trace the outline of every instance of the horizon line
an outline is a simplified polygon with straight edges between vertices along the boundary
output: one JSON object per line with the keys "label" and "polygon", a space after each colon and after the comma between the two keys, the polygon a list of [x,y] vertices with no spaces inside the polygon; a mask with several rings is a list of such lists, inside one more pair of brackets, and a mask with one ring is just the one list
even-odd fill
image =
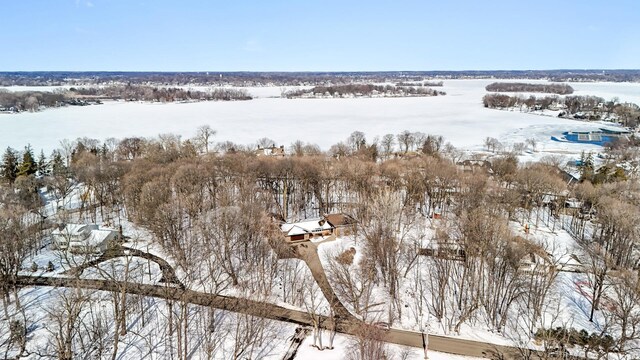
{"label": "horizon line", "polygon": [[0,74],[25,73],[401,73],[405,72],[410,73],[420,73],[439,72],[450,73],[473,72],[562,72],[579,71],[583,72],[588,71],[612,71],[616,72],[623,71],[640,71],[640,68],[558,68],[556,69],[475,69],[453,70],[356,70],[267,70],[263,71],[259,70],[166,70],[0,70]]}

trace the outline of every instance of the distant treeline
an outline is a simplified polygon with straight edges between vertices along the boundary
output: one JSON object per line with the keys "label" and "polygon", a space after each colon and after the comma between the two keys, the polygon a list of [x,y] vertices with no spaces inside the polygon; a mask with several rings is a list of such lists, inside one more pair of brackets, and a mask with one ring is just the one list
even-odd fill
{"label": "distant treeline", "polygon": [[35,91],[11,92],[0,89],[0,112],[5,111],[17,112],[24,111],[37,111],[41,106],[46,107],[55,107],[62,106],[68,100],[64,94],[60,92],[45,92]]}
{"label": "distant treeline", "polygon": [[193,72],[187,73],[155,72],[66,72],[4,73],[0,72],[0,86],[81,86],[104,85],[133,85],[174,86],[231,86],[238,87],[261,86],[309,86],[360,83],[393,83],[405,81],[423,81],[426,77],[417,73],[391,72],[301,72],[297,73],[281,72],[215,72],[209,73]]}
{"label": "distant treeline", "polygon": [[443,86],[443,81],[438,81],[440,82],[400,82],[396,83],[396,86],[418,86],[439,87]]}
{"label": "distant treeline", "polygon": [[488,94],[483,97],[483,103],[485,107],[491,108],[504,109],[523,106],[533,110],[552,110],[563,109],[572,114],[582,111],[592,110],[600,106],[605,106],[606,102],[603,98],[595,96],[568,96],[564,98],[557,96],[545,96],[541,97],[531,96],[511,96],[503,94]]}
{"label": "distant treeline", "polygon": [[36,111],[42,108],[60,107],[69,105],[74,106],[81,106],[101,103],[101,100],[109,99],[114,100],[161,102],[188,101],[213,101],[248,100],[253,99],[245,89],[223,89],[217,88],[210,91],[196,91],[177,88],[160,88],[138,85],[128,85],[126,86],[117,86],[82,88],[71,88],[67,91],[59,90],[52,92],[34,91],[12,92],[0,89],[0,112],[11,112]]}
{"label": "distant treeline", "polygon": [[601,97],[593,96],[568,96],[564,97],[556,96],[545,96],[541,97],[531,96],[526,97],[518,96],[512,96],[501,94],[488,94],[483,97],[483,103],[485,107],[499,109],[521,108],[527,111],[540,110],[553,110],[560,111],[559,116],[580,119],[599,120],[603,119],[616,120],[625,126],[632,127],[636,127],[640,122],[640,106],[633,103],[620,103],[616,99],[608,101]]}
{"label": "distant treeline", "polygon": [[324,86],[317,86],[310,89],[306,89],[296,90],[285,93],[286,98],[308,97],[328,95],[333,97],[350,96],[362,96],[366,97],[375,96],[396,96],[400,97],[405,96],[430,96],[445,95],[444,92],[431,89],[427,87],[398,87],[390,85],[353,84],[352,84],[346,85]]}
{"label": "distant treeline", "polygon": [[603,70],[536,70],[468,71],[411,71],[363,72],[168,72],[0,72],[0,86],[63,86],[129,84],[167,86],[209,85],[214,86],[230,85],[237,86],[262,86],[266,85],[279,86],[346,84],[351,83],[387,83],[448,79],[545,79],[557,82],[576,81],[596,81],[627,82],[640,81],[640,70]]}
{"label": "distant treeline", "polygon": [[492,92],[532,92],[549,93],[563,95],[572,94],[574,90],[572,87],[566,84],[539,84],[521,83],[499,82],[494,82],[494,83],[487,85],[485,89]]}
{"label": "distant treeline", "polygon": [[69,93],[71,95],[89,96],[119,100],[144,101],[166,102],[196,100],[221,100],[225,101],[236,100],[251,100],[252,98],[245,89],[216,88],[209,91],[197,91],[180,88],[170,87],[165,88],[140,85],[128,85],[126,86],[116,86],[81,88],[70,88]]}

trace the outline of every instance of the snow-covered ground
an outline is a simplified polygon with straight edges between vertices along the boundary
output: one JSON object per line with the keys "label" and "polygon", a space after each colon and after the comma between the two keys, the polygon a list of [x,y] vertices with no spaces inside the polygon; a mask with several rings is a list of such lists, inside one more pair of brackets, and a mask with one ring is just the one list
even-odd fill
{"label": "snow-covered ground", "polygon": [[[219,310],[213,311],[214,320],[207,320],[207,308],[189,305],[189,359],[233,359],[234,347],[237,343],[252,345],[253,339],[244,337],[246,333],[260,327],[264,330],[259,335],[264,339],[253,345],[251,355],[247,354],[243,358],[270,359],[281,359],[289,347],[289,339],[294,333],[295,325],[282,322],[246,317],[236,313]],[[169,335],[167,331],[170,307],[165,300],[146,297],[138,299],[131,299],[128,303],[130,314],[127,324],[127,334],[119,338],[117,359],[167,359],[176,357],[176,334]],[[55,336],[60,333],[58,320],[66,319],[65,306],[69,306],[78,296],[73,290],[44,287],[31,287],[20,290],[20,296],[30,328],[24,359],[55,358],[56,349]],[[79,328],[73,344],[74,358],[110,358],[113,348],[113,313],[110,293],[99,291],[82,291],[83,296],[90,296],[90,301],[85,300],[81,320],[75,325]],[[7,322],[3,320],[0,324],[0,341],[5,342],[8,336]],[[216,323],[215,337],[207,329],[212,321]],[[97,330],[103,331],[103,337],[92,337]],[[2,355],[15,355],[15,349],[5,354],[3,347]],[[180,311],[174,306],[174,317]],[[342,350],[336,347],[336,352]]]}
{"label": "snow-covered ground", "polygon": [[[46,154],[58,146],[61,139],[74,139],[85,136],[103,140],[109,137],[150,136],[171,132],[187,137],[193,136],[198,125],[208,124],[219,132],[216,138],[249,145],[261,137],[268,137],[281,144],[288,145],[297,140],[319,144],[325,150],[357,129],[363,131],[369,139],[389,133],[396,134],[404,130],[419,131],[430,134],[441,135],[457,147],[470,150],[481,149],[485,137],[496,137],[504,144],[520,142],[532,137],[539,141],[537,157],[552,153],[579,153],[583,150],[597,150],[598,146],[555,142],[550,136],[559,136],[565,131],[594,130],[603,125],[516,112],[501,111],[483,108],[481,100],[487,85],[495,80],[446,80],[442,89],[447,96],[408,98],[306,99],[289,99],[277,98],[283,88],[277,87],[246,88],[258,98],[250,101],[178,103],[165,104],[110,102],[96,106],[49,109],[36,113],[0,114],[0,147],[21,148],[29,142],[37,152],[43,148]],[[572,83],[578,95],[598,95],[608,99],[617,97],[622,101],[640,102],[640,83]]]}
{"label": "snow-covered ground", "polygon": [[[546,328],[554,328],[560,326],[586,330],[590,333],[598,332],[601,328],[604,316],[602,312],[596,311],[593,323],[589,321],[591,303],[588,294],[587,275],[565,271],[559,271],[552,287],[543,310],[542,322]],[[573,254],[580,254],[579,247],[574,239],[560,222],[569,220],[564,216],[554,224],[543,210],[539,224],[532,223],[529,234],[525,234],[522,224],[513,221],[509,225],[514,235],[522,236],[535,243],[545,247],[552,257],[552,263],[560,265],[566,263]],[[514,346],[525,344],[530,347],[540,346],[520,330],[521,324],[511,324],[505,328],[504,333],[499,333],[478,322],[472,325],[466,323],[461,326],[459,334],[449,331],[445,331],[444,324],[439,322],[433,317],[429,317],[425,322],[429,324],[430,333],[508,346]],[[414,293],[413,285],[415,281],[413,269],[401,284],[402,299],[405,309],[402,313],[402,318],[393,323],[392,327],[419,332],[418,318],[415,312],[418,300]],[[325,270],[330,267],[329,259],[352,247],[357,248],[353,263],[358,263],[363,255],[363,241],[350,236],[338,238],[334,241],[323,243],[317,248]],[[385,310],[390,298],[386,288],[381,284],[374,287],[373,293],[374,303],[384,303],[373,311]],[[434,228],[428,227],[423,235],[422,246],[434,235]],[[420,262],[425,260],[417,260],[423,279],[431,276],[428,267],[420,266]],[[386,312],[382,311],[383,315],[378,321],[386,321]],[[428,286],[422,291],[430,292]],[[428,223],[434,220],[425,219]],[[344,303],[349,308],[350,304]]]}
{"label": "snow-covered ground", "polygon": [[[308,336],[301,345],[297,353],[296,359],[325,360],[342,360],[347,359],[353,343],[355,341],[353,337],[348,335],[337,334],[334,340],[334,349],[326,349],[321,351],[317,348],[312,346],[313,339],[312,336]],[[399,359],[416,360],[424,358],[424,353],[422,349],[402,346],[388,343],[387,348],[388,352],[391,356],[391,360]],[[453,360],[471,360],[480,358],[468,357],[432,351],[428,351],[428,358],[432,360],[442,360],[446,359]]]}
{"label": "snow-covered ground", "polygon": [[[120,338],[119,344],[118,359],[168,359],[172,353],[176,356],[176,335],[167,335],[169,306],[165,300],[154,298],[144,298],[131,300],[132,311],[127,326],[128,333]],[[35,359],[48,355],[53,357],[55,353],[55,336],[59,331],[56,312],[63,313],[63,300],[74,299],[73,290],[44,287],[32,288],[20,289],[20,297],[25,310],[25,317],[29,320],[31,328],[28,337],[26,359]],[[232,359],[235,341],[252,341],[243,337],[243,332],[249,330],[236,324],[245,322],[249,319],[235,313],[218,310],[214,312],[216,328],[214,337],[206,330],[210,323],[207,317],[205,308],[197,306],[189,306],[190,324],[189,335],[189,359]],[[82,294],[91,297],[91,301],[85,304],[82,319],[85,329],[75,337],[74,350],[78,356],[82,356],[79,346],[79,339],[92,343],[85,348],[94,351],[92,358],[98,358],[98,347],[102,347],[102,354],[99,358],[109,358],[113,350],[112,339],[113,334],[112,305],[109,292],[87,291]],[[261,359],[282,359],[287,352],[296,325],[277,321],[265,320],[254,320],[257,326],[264,327],[264,332],[260,334],[266,340],[256,345],[250,358]],[[339,360],[348,359],[353,350],[355,338],[347,335],[337,334],[334,341],[334,348],[321,351],[312,346],[313,338],[310,332],[298,349],[296,359],[307,360]],[[387,351],[393,359],[423,359],[423,349],[387,344]],[[473,360],[474,358],[429,351],[429,359]],[[104,339],[92,338],[90,331],[104,330]],[[7,332],[3,321],[0,325],[0,340],[6,340]],[[178,307],[174,307],[174,317],[179,314]],[[211,350],[207,352],[207,346],[213,346]],[[9,355],[16,353],[10,350]],[[101,328],[99,320],[103,321]]]}

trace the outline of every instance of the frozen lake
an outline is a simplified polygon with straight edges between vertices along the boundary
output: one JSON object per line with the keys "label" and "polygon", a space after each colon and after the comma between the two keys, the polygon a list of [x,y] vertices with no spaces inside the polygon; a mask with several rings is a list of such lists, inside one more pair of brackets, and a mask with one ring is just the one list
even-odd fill
{"label": "frozen lake", "polygon": [[[419,131],[429,134],[440,135],[457,147],[471,150],[480,149],[486,136],[496,137],[504,143],[522,142],[531,136],[539,140],[539,149],[545,152],[565,152],[578,153],[584,149],[598,149],[594,146],[553,142],[550,137],[568,131],[597,129],[603,125],[514,112],[485,109],[481,102],[485,86],[495,80],[445,80],[443,90],[447,92],[447,96],[412,98],[310,99],[291,99],[273,98],[281,93],[281,87],[247,89],[258,98],[251,101],[227,102],[172,103],[166,104],[112,102],[97,106],[57,108],[35,113],[0,114],[0,146],[20,149],[29,142],[38,153],[41,148],[47,153],[58,146],[60,140],[88,137],[104,140],[109,137],[150,136],[172,132],[187,138],[193,136],[198,126],[207,124],[218,131],[217,140],[228,140],[243,144],[249,144],[264,136],[286,146],[297,140],[315,143],[326,149],[339,141],[346,139],[351,132],[358,130],[364,132],[368,139],[389,133],[396,134],[404,130]],[[594,95],[640,103],[640,83],[570,83],[575,89],[575,95]],[[20,91],[26,88],[11,88]]]}

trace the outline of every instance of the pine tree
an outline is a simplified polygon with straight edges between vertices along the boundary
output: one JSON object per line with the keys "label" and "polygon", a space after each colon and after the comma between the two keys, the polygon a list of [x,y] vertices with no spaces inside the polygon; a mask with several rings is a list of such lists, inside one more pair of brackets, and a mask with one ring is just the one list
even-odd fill
{"label": "pine tree", "polygon": [[37,174],[40,176],[46,176],[50,175],[50,165],[45,156],[43,150],[41,150],[37,163]]}
{"label": "pine tree", "polygon": [[104,159],[107,159],[107,156],[109,152],[106,142],[102,145],[100,152],[100,156]]}
{"label": "pine tree", "polygon": [[34,158],[32,150],[29,144],[25,149],[23,156],[22,161],[19,166],[17,176],[27,176],[35,174],[37,171],[37,163]]}
{"label": "pine tree", "polygon": [[3,156],[2,164],[1,169],[1,176],[7,181],[12,184],[17,177],[18,169],[18,157],[16,151],[10,147],[8,147],[5,152]]}
{"label": "pine tree", "polygon": [[592,182],[594,174],[594,166],[593,155],[590,151],[586,156],[583,151],[581,155],[580,165],[581,169],[580,170],[580,181],[588,180]]}
{"label": "pine tree", "polygon": [[52,153],[51,158],[51,171],[52,175],[62,175],[66,174],[67,170],[64,159],[60,152],[56,150],[55,149]]}

